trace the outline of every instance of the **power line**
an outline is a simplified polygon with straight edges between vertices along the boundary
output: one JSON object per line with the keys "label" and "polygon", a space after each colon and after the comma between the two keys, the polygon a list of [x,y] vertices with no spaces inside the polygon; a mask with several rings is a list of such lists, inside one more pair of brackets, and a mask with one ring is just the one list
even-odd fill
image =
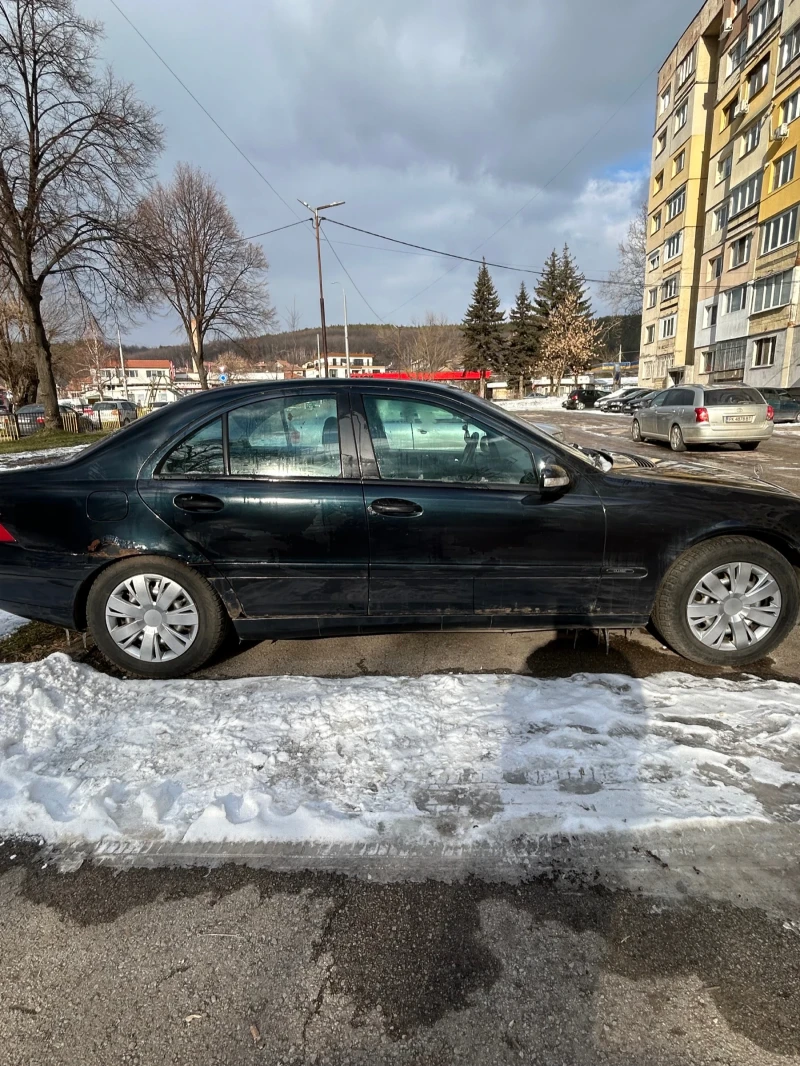
{"label": "power line", "polygon": [[[355,282],[336,251],[333,245],[329,240],[323,230],[322,232],[325,240],[337,261],[357,293],[371,312],[380,322],[385,324],[385,320],[377,313],[361,291]],[[326,219],[324,221],[334,221]]]}
{"label": "power line", "polygon": [[296,211],[280,194],[261,171],[200,101],[193,92],[120,7],[116,0],[110,0],[111,4],[150,50],[181,86],[218,130],[246,162],[249,166],[274,194],[295,217],[299,217]]}
{"label": "power line", "polygon": [[295,222],[282,226],[245,237],[240,238],[241,241],[248,241],[282,231],[313,220],[309,218],[303,218]]}
{"label": "power line", "polygon": [[[325,221],[358,232],[424,252],[461,261],[481,264],[485,262],[487,266],[505,270],[543,276],[545,272],[541,270],[488,261],[432,248],[405,241],[330,219],[325,218]],[[623,285],[623,282],[616,282],[606,279],[584,278],[586,282],[598,284]]]}

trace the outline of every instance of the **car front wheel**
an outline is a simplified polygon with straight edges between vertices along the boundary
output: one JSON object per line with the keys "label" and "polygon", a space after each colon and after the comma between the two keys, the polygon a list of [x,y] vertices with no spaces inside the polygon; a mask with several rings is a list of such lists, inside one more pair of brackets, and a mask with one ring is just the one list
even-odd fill
{"label": "car front wheel", "polygon": [[733,536],[720,538],[700,544],[684,553],[669,569],[658,592],[653,615],[653,622],[666,643],[679,654],[692,661],[710,665],[743,665],[760,660],[783,641],[797,622],[800,593],[793,567],[777,550],[753,538]]}
{"label": "car front wheel", "polygon": [[217,595],[204,579],[189,568],[173,560],[151,556],[139,556],[120,561],[103,571],[91,587],[87,603],[87,621],[95,643],[108,660],[128,673],[147,678],[167,678],[184,676],[198,669],[219,650],[229,627],[228,615]]}

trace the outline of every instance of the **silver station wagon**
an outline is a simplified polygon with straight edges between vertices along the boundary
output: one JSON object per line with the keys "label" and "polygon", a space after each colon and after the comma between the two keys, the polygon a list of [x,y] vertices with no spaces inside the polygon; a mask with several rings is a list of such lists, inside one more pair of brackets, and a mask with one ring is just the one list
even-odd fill
{"label": "silver station wagon", "polygon": [[738,443],[743,450],[755,450],[760,442],[771,437],[774,429],[774,410],[755,388],[740,385],[722,386],[682,385],[660,391],[645,405],[634,412],[631,428],[633,441],[668,440],[673,451],[680,452],[695,444],[711,444]]}

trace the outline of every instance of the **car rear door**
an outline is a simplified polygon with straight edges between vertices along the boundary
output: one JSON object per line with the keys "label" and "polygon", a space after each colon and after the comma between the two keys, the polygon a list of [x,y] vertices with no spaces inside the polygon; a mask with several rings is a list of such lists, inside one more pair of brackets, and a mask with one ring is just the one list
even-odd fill
{"label": "car rear door", "polygon": [[504,625],[510,616],[544,619],[589,619],[595,603],[603,561],[606,512],[593,485],[594,467],[580,459],[573,461],[570,489],[552,497],[540,492],[537,469],[552,452],[552,442],[494,421],[490,410],[475,412],[476,405],[454,398],[430,399],[399,387],[383,392],[373,387],[354,399],[355,426],[363,473],[370,548],[369,613],[374,616],[436,618],[496,615]]}
{"label": "car rear door", "polygon": [[228,579],[247,618],[362,616],[367,614],[368,550],[364,501],[353,440],[347,391],[322,387],[274,391],[248,403],[234,406],[200,425],[174,444],[139,484],[139,493],[152,510],[205,556],[215,573]]}
{"label": "car rear door", "polygon": [[640,408],[633,414],[639,421],[642,435],[647,436],[657,436],[659,432],[658,427],[658,413],[667,395],[668,390],[657,394],[650,402],[648,406]]}

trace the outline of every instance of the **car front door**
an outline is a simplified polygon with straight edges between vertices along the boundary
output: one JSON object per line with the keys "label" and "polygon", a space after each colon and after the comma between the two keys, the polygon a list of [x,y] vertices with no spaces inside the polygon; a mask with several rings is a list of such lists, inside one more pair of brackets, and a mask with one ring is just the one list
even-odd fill
{"label": "car front door", "polygon": [[155,465],[151,476],[139,480],[139,494],[157,515],[204,555],[214,573],[228,580],[247,618],[354,616],[367,614],[368,553],[366,519],[346,391],[321,388],[269,395],[222,413],[190,432]]}
{"label": "car front door", "polygon": [[420,399],[419,393],[371,389],[354,398],[355,422],[363,472],[370,547],[370,615],[436,617],[495,615],[502,624],[511,616],[541,619],[588,620],[595,605],[603,560],[606,514],[594,486],[595,467],[576,455],[570,458],[570,485],[554,495],[540,490],[538,471],[553,453],[552,442],[500,424],[468,401]]}

